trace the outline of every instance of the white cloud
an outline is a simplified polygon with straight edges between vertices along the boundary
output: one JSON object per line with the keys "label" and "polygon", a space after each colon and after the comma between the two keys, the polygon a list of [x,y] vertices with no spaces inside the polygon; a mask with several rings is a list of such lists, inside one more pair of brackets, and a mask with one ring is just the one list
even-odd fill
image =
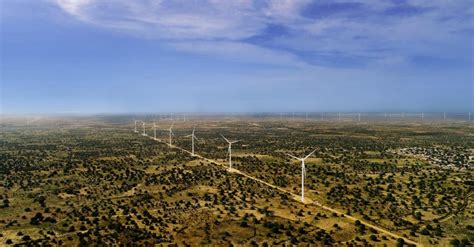
{"label": "white cloud", "polygon": [[240,42],[226,41],[185,41],[183,42],[178,42],[170,43],[170,46],[180,51],[226,58],[238,62],[245,62],[265,64],[280,66],[290,66],[304,68],[309,66],[302,62],[293,54],[289,53],[257,46]]}
{"label": "white cloud", "polygon": [[[118,0],[112,1],[90,0],[57,0],[58,5],[65,11],[81,20],[101,26],[113,28],[121,28],[127,31],[135,31],[144,32],[146,36],[152,36],[164,39],[229,39],[234,40],[250,37],[258,33],[265,25],[265,19],[255,11],[251,1],[240,0],[235,2],[227,1],[186,1],[182,3],[178,1],[169,1],[165,2],[148,0],[134,1]],[[183,5],[188,7],[183,9]]]}
{"label": "white cloud", "polygon": [[88,13],[83,13],[84,8],[88,5],[93,3],[95,1],[93,0],[57,0],[57,4],[65,11],[70,14],[84,21],[88,19]]}
{"label": "white cloud", "polygon": [[[152,0],[138,0],[134,1],[122,0],[56,0],[61,9],[80,20],[98,26],[127,32],[133,35],[160,39],[166,42],[173,42],[172,46],[185,51],[211,54],[245,60],[267,61],[273,64],[272,59],[280,59],[294,66],[296,60],[299,65],[303,60],[298,58],[298,53],[291,54],[287,51],[296,51],[329,54],[343,54],[347,56],[386,61],[391,61],[390,57],[398,57],[396,61],[409,61],[400,56],[423,55],[448,56],[455,57],[463,54],[454,51],[446,52],[450,49],[456,50],[460,45],[467,47],[465,37],[458,38],[456,32],[461,30],[472,30],[471,26],[474,7],[467,1],[432,1],[416,0],[403,7],[414,10],[418,8],[428,10],[405,16],[390,16],[383,12],[389,8],[399,6],[390,2],[370,0],[350,1],[364,4],[362,9],[346,9],[336,14],[331,13],[331,4],[343,4],[348,1],[338,1],[319,2],[308,0],[237,0],[233,1],[211,0],[176,0],[172,1]],[[270,24],[280,25],[291,34],[271,36],[257,44],[245,42],[249,38],[265,34],[266,27]],[[313,3],[326,3],[315,7],[328,12],[327,15],[312,18],[302,14]],[[234,49],[238,49],[239,54],[229,55]]]}

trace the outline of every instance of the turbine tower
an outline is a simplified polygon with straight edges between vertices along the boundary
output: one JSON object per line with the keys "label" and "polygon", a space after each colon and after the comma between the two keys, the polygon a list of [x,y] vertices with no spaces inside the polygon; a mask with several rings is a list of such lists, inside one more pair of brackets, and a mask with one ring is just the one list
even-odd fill
{"label": "turbine tower", "polygon": [[153,122],[154,136],[154,140],[158,139],[156,137],[156,126],[155,122]]}
{"label": "turbine tower", "polygon": [[167,129],[169,132],[169,144],[170,148],[172,144],[172,137],[174,134],[174,132],[172,130],[173,124],[172,124],[169,129]]}
{"label": "turbine tower", "polygon": [[239,142],[239,140],[231,141],[230,141],[222,135],[221,135],[229,145],[228,147],[229,159],[229,169],[232,169],[232,155],[231,150],[232,144]]}
{"label": "turbine tower", "polygon": [[194,140],[198,141],[198,139],[195,135],[195,128],[194,126],[192,133],[192,134],[185,136],[187,137],[191,137],[192,143],[192,156],[196,155],[194,153],[195,148],[194,150]]}
{"label": "turbine tower", "polygon": [[360,123],[361,117],[361,113],[358,113],[358,120]]}
{"label": "turbine tower", "polygon": [[142,135],[145,136],[146,136],[145,123],[146,122],[142,122],[143,131]]}
{"label": "turbine tower", "polygon": [[137,120],[134,120],[134,132],[137,133],[138,132],[137,129]]}
{"label": "turbine tower", "polygon": [[292,155],[288,154],[287,155],[293,158],[301,161],[302,176],[301,177],[301,200],[304,204],[304,179],[306,174],[305,161],[305,160],[313,154],[316,150],[315,150],[303,158],[299,158]]}

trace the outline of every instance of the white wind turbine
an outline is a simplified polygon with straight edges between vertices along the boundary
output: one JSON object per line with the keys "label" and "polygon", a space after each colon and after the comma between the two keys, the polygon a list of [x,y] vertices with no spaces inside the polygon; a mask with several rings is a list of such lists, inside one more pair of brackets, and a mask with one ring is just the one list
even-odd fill
{"label": "white wind turbine", "polygon": [[194,146],[194,140],[198,141],[198,139],[195,135],[195,128],[194,126],[192,133],[192,134],[185,136],[187,137],[191,137],[192,143],[192,156],[194,156],[194,149],[195,151]]}
{"label": "white wind turbine", "polygon": [[139,121],[135,120],[134,121],[134,132],[137,133],[138,132],[137,129],[137,122]]}
{"label": "white wind turbine", "polygon": [[145,123],[146,122],[142,122],[143,131],[142,135],[145,136],[146,136]]}
{"label": "white wind turbine", "polygon": [[316,150],[315,150],[303,158],[299,158],[295,156],[288,154],[287,155],[293,158],[301,161],[302,176],[301,177],[301,199],[304,204],[304,179],[306,174],[305,161],[305,160],[313,154]]}
{"label": "white wind turbine", "polygon": [[232,169],[232,155],[231,150],[232,144],[239,142],[239,140],[231,141],[230,141],[222,135],[221,135],[229,145],[228,147],[229,159],[229,169]]}
{"label": "white wind turbine", "polygon": [[169,132],[169,144],[170,148],[172,144],[172,137],[174,134],[174,132],[172,130],[173,124],[172,124],[169,129],[167,129]]}
{"label": "white wind turbine", "polygon": [[154,136],[154,140],[157,140],[156,135],[156,125],[154,120],[153,124]]}

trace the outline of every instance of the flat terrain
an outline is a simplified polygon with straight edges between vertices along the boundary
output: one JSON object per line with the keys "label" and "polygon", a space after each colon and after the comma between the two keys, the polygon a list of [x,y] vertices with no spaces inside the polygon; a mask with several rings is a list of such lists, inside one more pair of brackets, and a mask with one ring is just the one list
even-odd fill
{"label": "flat terrain", "polygon": [[[198,245],[325,245],[414,245],[467,246],[474,243],[473,168],[474,146],[474,125],[464,121],[373,121],[333,120],[239,117],[190,118],[173,121],[147,116],[135,117],[145,122],[146,135],[142,135],[142,124],[138,121],[136,133],[132,116],[99,116],[95,117],[2,118],[0,136],[0,245],[43,243],[53,245],[115,245],[119,243]],[[287,154],[302,157],[314,150],[314,154],[306,160],[305,203],[301,203],[301,165]],[[220,135],[239,142],[232,146],[233,170],[227,169],[227,144]],[[190,134],[196,125],[196,156],[190,155],[191,143]],[[168,129],[173,122],[173,145],[168,145]],[[154,119],[157,126],[155,141],[153,125]]]}

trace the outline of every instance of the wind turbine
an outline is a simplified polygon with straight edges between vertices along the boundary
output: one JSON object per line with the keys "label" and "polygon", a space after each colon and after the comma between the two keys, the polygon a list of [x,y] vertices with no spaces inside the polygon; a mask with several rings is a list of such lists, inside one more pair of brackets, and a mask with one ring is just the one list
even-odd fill
{"label": "wind turbine", "polygon": [[167,129],[169,132],[169,144],[170,148],[172,144],[172,137],[174,134],[174,132],[172,130],[173,124],[172,124],[169,129]]}
{"label": "wind turbine", "polygon": [[143,131],[142,135],[145,136],[146,136],[145,127],[145,122],[142,122]]}
{"label": "wind turbine", "polygon": [[185,136],[187,137],[191,137],[192,143],[192,156],[194,156],[194,140],[198,141],[198,139],[195,135],[194,132],[195,134],[195,128],[194,126],[192,133],[192,134]]}
{"label": "wind turbine", "polygon": [[221,135],[229,145],[228,147],[229,159],[229,169],[232,169],[232,155],[231,150],[232,144],[239,142],[239,140],[231,141],[230,141],[222,135]]}
{"label": "wind turbine", "polygon": [[306,174],[305,161],[305,160],[313,154],[316,150],[315,150],[303,158],[299,158],[292,155],[288,154],[287,155],[293,158],[301,161],[302,176],[301,177],[301,200],[304,204],[304,179]]}
{"label": "wind turbine", "polygon": [[154,134],[154,140],[158,139],[156,137],[156,125],[154,120],[153,124]]}
{"label": "wind turbine", "polygon": [[360,123],[361,117],[361,113],[358,113],[358,120]]}
{"label": "wind turbine", "polygon": [[137,133],[138,132],[137,129],[137,122],[139,121],[135,120],[134,121],[134,132]]}

